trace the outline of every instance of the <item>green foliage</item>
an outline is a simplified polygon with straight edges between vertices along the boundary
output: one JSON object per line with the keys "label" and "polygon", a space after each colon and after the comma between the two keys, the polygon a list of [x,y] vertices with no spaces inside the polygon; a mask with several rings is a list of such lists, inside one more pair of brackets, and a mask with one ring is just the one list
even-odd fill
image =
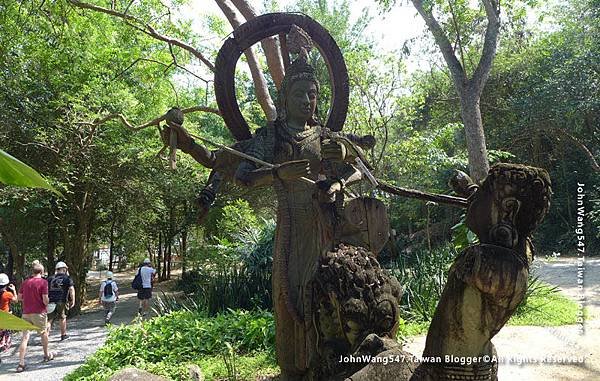
{"label": "green foliage", "polygon": [[209,318],[198,312],[180,311],[129,326],[113,327],[105,345],[87,360],[85,364],[66,377],[66,381],[80,381],[105,380],[116,370],[131,365],[150,370],[156,370],[176,380],[187,380],[183,365],[204,359],[218,357],[229,352],[227,342],[239,355],[249,355],[261,352],[267,352],[274,358],[274,321],[271,313],[264,311],[251,311],[232,311]]}
{"label": "green foliage", "polygon": [[[276,363],[274,354],[267,352],[260,352],[251,356],[245,355],[236,355],[236,360],[237,380],[255,381],[261,376],[273,376],[279,373],[279,369]],[[221,358],[213,357],[205,357],[197,361],[202,370],[207,380],[223,380],[230,376],[226,366]]]}
{"label": "green foliage", "polygon": [[435,248],[432,252],[425,251],[417,252],[408,257],[400,256],[390,269],[391,273],[401,282],[403,291],[401,306],[403,319],[413,322],[426,322],[431,320],[447,279],[447,273],[457,253],[451,245]]}
{"label": "green foliage", "polygon": [[[211,260],[204,261],[194,269],[186,272],[177,283],[176,288],[192,296],[197,303],[211,314],[223,311],[230,308],[237,309],[268,308],[272,307],[271,277],[272,259],[275,225],[273,221],[264,221],[262,228],[256,228],[240,227],[239,219],[235,219],[234,234],[238,234],[238,239],[231,243],[223,241],[218,245],[205,245],[204,250],[215,250],[210,255]],[[217,255],[227,255],[227,259],[212,260]],[[222,231],[222,234],[233,234],[230,232]]]}
{"label": "green foliage", "polygon": [[560,294],[558,287],[550,285],[540,280],[539,276],[530,273],[526,295],[524,299],[518,307],[513,316],[507,323],[513,325],[531,325],[554,326],[573,324],[576,322],[578,307],[574,301]]}
{"label": "green foliage", "polygon": [[469,246],[478,243],[479,241],[477,237],[467,226],[465,222],[465,216],[463,215],[459,223],[452,227],[453,234],[452,239],[452,244],[457,252],[460,252]]}
{"label": "green foliage", "polygon": [[[600,132],[596,127],[600,120],[600,78],[597,62],[600,55],[600,24],[598,14],[597,2],[585,0],[574,0],[560,3],[541,11],[542,16],[553,20],[548,32],[542,33],[522,28],[518,38],[512,34],[505,38],[482,98],[482,111],[488,144],[495,148],[511,152],[514,156],[511,161],[531,164],[548,170],[552,181],[553,195],[552,206],[538,234],[538,249],[573,251],[575,236],[573,229],[576,217],[575,194],[578,182],[586,184],[586,199],[591,200],[597,199],[600,178],[592,168],[590,156],[595,157],[597,162],[600,152]],[[591,229],[586,232],[588,249],[593,253],[600,243]],[[587,211],[593,215],[598,206],[591,202],[586,205]]]}
{"label": "green foliage", "polygon": [[192,298],[186,295],[177,295],[177,296],[165,293],[161,289],[161,295],[157,295],[153,304],[152,310],[156,313],[157,316],[161,316],[169,314],[176,311],[182,311],[197,312],[202,310],[201,306]]}
{"label": "green foliage", "polygon": [[0,329],[5,330],[20,331],[33,330],[36,328],[32,324],[22,319],[7,312],[0,310]]}
{"label": "green foliage", "polygon": [[5,184],[23,187],[42,188],[50,190],[60,196],[60,193],[45,180],[40,174],[30,167],[8,154],[2,150],[0,150],[0,182]]}

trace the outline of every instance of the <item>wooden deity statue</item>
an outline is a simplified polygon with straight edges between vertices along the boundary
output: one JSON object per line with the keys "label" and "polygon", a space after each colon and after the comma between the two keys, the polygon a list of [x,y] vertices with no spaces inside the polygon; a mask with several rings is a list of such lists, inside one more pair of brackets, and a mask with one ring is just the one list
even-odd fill
{"label": "wooden deity statue", "polygon": [[[336,212],[334,201],[347,184],[360,179],[360,173],[352,165],[344,163],[341,150],[334,145],[325,150],[321,142],[330,137],[330,132],[318,123],[315,116],[319,86],[314,70],[307,62],[307,53],[304,47],[299,52],[298,57],[287,69],[279,94],[278,117],[273,127],[263,130],[253,138],[253,143],[248,151],[252,156],[277,165],[274,169],[263,168],[250,161],[243,161],[237,169],[236,179],[239,183],[249,186],[269,184],[274,187],[277,197],[277,225],[274,248],[273,271],[273,297],[276,326],[276,340],[277,356],[282,380],[307,379],[310,367],[317,359],[315,350],[317,337],[312,320],[311,309],[312,305],[311,282],[316,271],[320,256],[333,249]],[[324,160],[328,162],[328,166],[323,165]]]}
{"label": "wooden deity statue", "polygon": [[[372,136],[361,137],[341,132],[347,108],[348,84],[345,67],[339,49],[329,34],[309,17],[291,14],[262,15],[235,30],[234,37],[226,42],[217,59],[215,85],[218,104],[228,127],[239,141],[227,149],[211,151],[196,142],[183,128],[181,122],[168,121],[169,127],[163,133],[163,141],[167,141],[171,131],[177,132],[177,147],[190,155],[200,163],[213,170],[207,185],[201,194],[201,200],[207,207],[211,204],[222,180],[230,180],[247,187],[273,186],[277,201],[277,224],[275,236],[273,266],[273,300],[275,316],[277,361],[281,369],[280,380],[328,380],[323,364],[324,353],[333,336],[324,326],[340,326],[341,321],[329,322],[333,316],[323,297],[324,289],[315,286],[316,278],[325,288],[323,266],[327,253],[334,253],[340,240],[379,251],[388,239],[387,215],[382,203],[374,199],[354,198],[346,210],[344,195],[347,185],[361,179],[361,173],[353,164],[356,158],[362,155],[360,147],[371,148],[375,142]],[[296,58],[287,68],[279,93],[276,121],[250,135],[239,126],[246,121],[232,118],[240,112],[236,102],[228,98],[235,92],[223,90],[230,80],[220,75],[233,68],[244,43],[243,36],[261,33],[278,33],[277,28],[288,33],[286,47]],[[317,115],[317,104],[320,88],[314,69],[309,63],[308,55],[313,44],[312,36],[328,47],[324,58],[329,65],[342,65],[331,71],[335,100],[326,124],[320,124]],[[384,331],[395,334],[400,287],[396,281],[391,288],[371,287],[378,296],[366,304],[371,305],[386,299],[386,303],[370,309],[380,312],[374,318],[386,326]],[[381,271],[374,255],[361,248],[360,252],[369,262],[369,276],[381,277]],[[369,319],[369,324],[358,328],[356,337],[343,353],[357,348],[356,340],[362,340],[375,323]],[[320,324],[314,324],[320,311]],[[324,338],[327,345],[320,345],[319,340]],[[297,22],[313,34],[298,27]]]}
{"label": "wooden deity statue", "polygon": [[[445,202],[455,206],[468,207],[466,222],[481,242],[464,250],[455,260],[427,336],[424,357],[485,358],[496,353],[490,340],[508,320],[524,297],[533,249],[529,237],[547,212],[551,193],[548,175],[542,169],[501,163],[493,167],[480,187],[464,176],[455,183],[468,199],[408,190],[380,182],[372,176],[360,150],[375,145],[372,135],[361,137],[342,132],[348,105],[348,78],[342,55],[334,40],[318,23],[304,15],[279,13],[260,16],[237,28],[221,49],[216,61],[215,92],[221,115],[238,143],[212,151],[195,142],[182,126],[183,119],[170,118],[162,137],[167,145],[175,131],[177,146],[212,171],[207,185],[200,195],[201,205],[207,209],[213,201],[222,182],[228,180],[247,187],[272,186],[276,194],[277,216],[273,263],[273,301],[275,316],[277,361],[281,370],[280,380],[350,380],[354,381],[399,380],[495,380],[496,364],[488,361],[469,365],[447,361],[428,363],[415,368],[411,355],[402,351],[396,339],[401,291],[399,282],[381,269],[376,257],[388,238],[389,226],[385,208],[379,199],[355,196],[347,186],[365,176],[380,190],[406,196]],[[234,75],[236,63],[243,51],[266,37],[286,34],[284,61],[291,52],[296,59],[286,65],[286,72],[278,94],[277,119],[252,134],[239,109],[235,96]],[[309,52],[314,42],[329,69],[332,93],[332,105],[325,124],[318,121],[317,110],[320,84],[309,61]],[[381,357],[380,363],[344,363],[343,358],[364,356]],[[390,357],[404,361],[386,364]]]}
{"label": "wooden deity statue", "polygon": [[[434,315],[427,337],[423,358],[440,358],[442,362],[422,364],[417,369],[411,380],[497,380],[497,363],[493,361],[495,350],[491,340],[507,322],[524,298],[527,288],[529,266],[533,258],[533,247],[529,237],[543,219],[549,208],[551,194],[550,181],[547,172],[542,169],[513,164],[497,164],[491,168],[487,177],[479,187],[472,187],[466,219],[467,226],[478,236],[480,243],[464,250],[456,259],[449,272],[448,280]],[[468,365],[462,359],[468,359],[474,362]]]}

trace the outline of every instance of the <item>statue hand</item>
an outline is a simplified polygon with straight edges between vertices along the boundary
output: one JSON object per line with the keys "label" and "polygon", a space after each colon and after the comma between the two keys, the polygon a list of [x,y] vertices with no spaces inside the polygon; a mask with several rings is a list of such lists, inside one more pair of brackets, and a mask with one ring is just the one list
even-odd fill
{"label": "statue hand", "polygon": [[341,161],[345,159],[347,151],[345,146],[341,143],[331,140],[325,140],[321,146],[321,153],[322,159],[326,160]]}
{"label": "statue hand", "polygon": [[274,170],[277,177],[283,180],[291,180],[296,179],[310,175],[310,166],[308,160],[297,160],[283,163]]}
{"label": "statue hand", "polygon": [[175,124],[165,125],[161,132],[161,138],[164,144],[168,146],[169,144],[169,136],[171,131],[174,130],[177,134],[177,148],[181,150],[186,153],[189,153],[192,149],[192,144],[193,140],[189,134],[182,126]]}
{"label": "statue hand", "polygon": [[331,179],[325,179],[327,180],[322,180],[317,182],[318,188],[328,196],[330,196],[337,192],[340,192],[342,189],[342,185],[340,181],[339,180]]}

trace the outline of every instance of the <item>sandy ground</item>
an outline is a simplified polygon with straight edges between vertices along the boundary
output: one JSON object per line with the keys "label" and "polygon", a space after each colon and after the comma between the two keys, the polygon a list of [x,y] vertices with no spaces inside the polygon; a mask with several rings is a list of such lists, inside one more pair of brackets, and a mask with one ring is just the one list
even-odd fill
{"label": "sandy ground", "polygon": [[[107,329],[104,325],[104,315],[100,305],[93,305],[82,314],[72,319],[68,320],[67,331],[69,338],[61,342],[59,325],[55,323],[51,332],[49,343],[49,350],[55,354],[55,359],[47,363],[43,363],[43,354],[39,335],[33,333],[30,338],[26,358],[27,371],[20,373],[14,373],[18,363],[18,349],[21,339],[20,332],[13,337],[13,347],[7,352],[2,354],[0,368],[0,381],[58,381],[81,365],[85,359],[103,345],[107,336]],[[138,303],[135,291],[129,287],[134,273],[117,273],[115,279],[119,287],[120,297],[111,323],[118,325],[131,323],[137,316]],[[101,280],[99,272],[90,272],[88,282],[91,286],[89,295],[94,295],[96,299]],[[158,289],[163,288],[160,284]]]}
{"label": "sandy ground", "polygon": [[[584,381],[600,380],[600,259],[587,259],[585,263],[584,280],[584,287],[589,317],[584,323],[584,333],[580,334],[578,325],[554,327],[516,326],[505,326],[493,340],[499,357],[508,357],[509,361],[499,364],[499,381]],[[534,271],[545,281],[560,288],[562,293],[574,300],[579,300],[579,291],[577,285],[577,258],[559,258],[551,261],[538,259],[534,262]],[[420,355],[424,349],[425,336],[413,337],[404,348],[411,353]],[[584,358],[584,363],[576,363],[568,364],[551,362],[573,358]],[[522,364],[528,361],[545,359],[544,362]]]}

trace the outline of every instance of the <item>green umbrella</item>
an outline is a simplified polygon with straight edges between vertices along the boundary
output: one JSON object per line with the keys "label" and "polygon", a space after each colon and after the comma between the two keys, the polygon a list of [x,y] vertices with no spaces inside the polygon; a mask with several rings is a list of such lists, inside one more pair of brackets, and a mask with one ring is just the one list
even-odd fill
{"label": "green umbrella", "polygon": [[0,329],[6,330],[17,331],[25,331],[29,330],[38,332],[39,328],[22,319],[7,312],[0,310]]}

